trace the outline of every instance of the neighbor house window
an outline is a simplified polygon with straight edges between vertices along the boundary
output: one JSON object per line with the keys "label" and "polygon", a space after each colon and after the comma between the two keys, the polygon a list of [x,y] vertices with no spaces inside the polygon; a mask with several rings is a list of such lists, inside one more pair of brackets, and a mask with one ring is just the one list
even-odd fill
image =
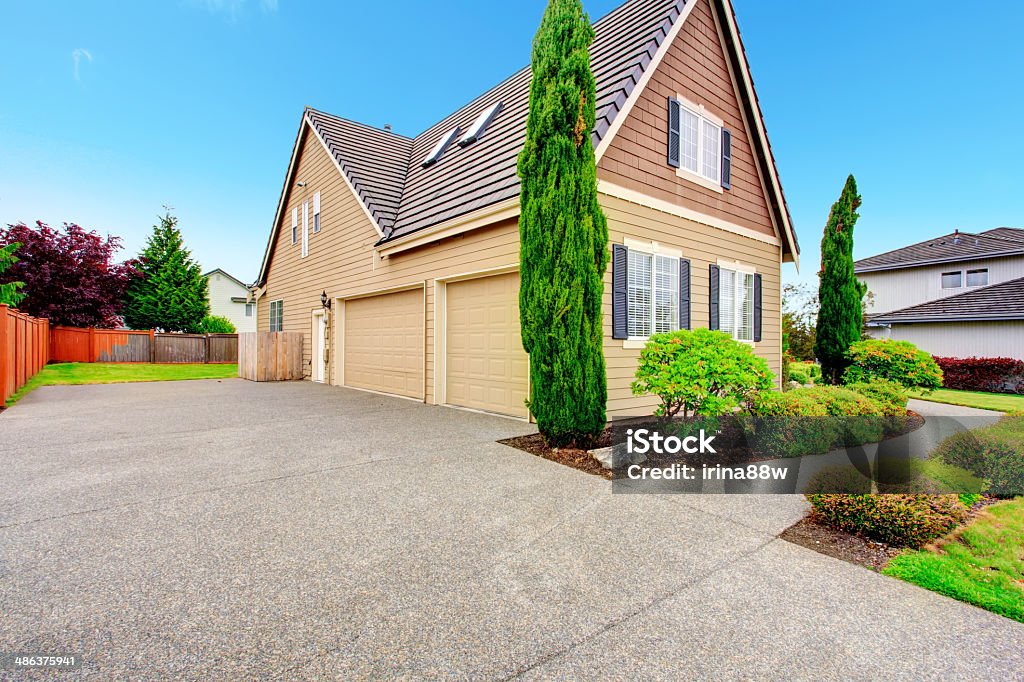
{"label": "neighbor house window", "polygon": [[254,309],[255,305],[252,303],[245,303],[245,317],[252,317],[254,313]]}
{"label": "neighbor house window", "polygon": [[966,283],[968,287],[986,286],[988,283],[988,269],[976,269],[972,270],[968,270],[966,274]]}
{"label": "neighbor house window", "polygon": [[722,126],[701,113],[701,110],[686,102],[680,102],[680,137],[681,145],[680,164],[681,168],[703,177],[715,183],[721,183],[720,161],[721,157],[721,140]]}
{"label": "neighbor house window", "polygon": [[719,310],[719,329],[731,335],[734,339],[742,341],[754,341],[754,273],[720,267]]}
{"label": "neighbor house window", "polygon": [[648,338],[651,334],[673,331],[679,328],[679,258],[647,253],[630,248],[628,266],[628,335],[634,338]]}
{"label": "neighbor house window", "polygon": [[942,289],[952,289],[961,288],[962,284],[962,272],[958,271],[954,272],[950,272],[942,273],[941,278],[941,285]]}
{"label": "neighbor house window", "polygon": [[282,331],[283,327],[283,300],[270,301],[270,312],[269,317],[270,325],[269,329],[273,332]]}

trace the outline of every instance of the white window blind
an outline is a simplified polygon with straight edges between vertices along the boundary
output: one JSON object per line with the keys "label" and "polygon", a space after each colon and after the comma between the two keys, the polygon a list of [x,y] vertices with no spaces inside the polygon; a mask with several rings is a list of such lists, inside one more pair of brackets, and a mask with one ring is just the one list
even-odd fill
{"label": "white window blind", "polygon": [[729,334],[735,339],[745,341],[754,341],[754,273],[732,270],[722,267],[720,271],[719,314],[719,329]]}
{"label": "white window blind", "polygon": [[628,334],[632,337],[647,337],[651,335],[652,325],[652,256],[641,252],[629,250],[628,279]]}
{"label": "white window blind", "polygon": [[320,197],[320,193],[319,191],[314,194],[313,203],[313,233],[319,233],[321,229],[321,220]]}
{"label": "white window blind", "polygon": [[298,209],[293,207],[292,212],[292,233],[291,242],[294,246],[298,241]]}

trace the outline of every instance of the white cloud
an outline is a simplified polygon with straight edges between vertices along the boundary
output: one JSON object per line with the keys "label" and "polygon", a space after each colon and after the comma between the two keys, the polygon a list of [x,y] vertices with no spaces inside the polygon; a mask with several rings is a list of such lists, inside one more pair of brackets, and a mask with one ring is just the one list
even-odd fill
{"label": "white cloud", "polygon": [[73,71],[73,76],[75,81],[80,81],[80,64],[83,59],[90,63],[94,60],[89,50],[82,48],[77,48],[72,51]]}
{"label": "white cloud", "polygon": [[[189,4],[203,8],[212,14],[220,14],[225,15],[231,20],[237,19],[244,11],[250,0],[190,0]],[[259,9],[265,14],[274,13],[278,10],[278,0],[258,0]]]}

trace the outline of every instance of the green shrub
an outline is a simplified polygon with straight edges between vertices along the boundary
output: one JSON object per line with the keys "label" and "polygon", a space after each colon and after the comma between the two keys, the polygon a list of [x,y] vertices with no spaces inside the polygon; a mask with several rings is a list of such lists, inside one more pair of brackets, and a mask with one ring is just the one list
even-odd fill
{"label": "green shrub", "polygon": [[773,375],[763,359],[755,355],[751,346],[734,341],[727,333],[700,328],[692,331],[686,330],[653,335],[641,352],[635,380],[632,384],[633,394],[640,395],[650,393],[658,396],[662,401],[656,412],[660,416],[692,415],[713,416],[727,414],[739,405],[748,401],[757,391],[772,388]]}
{"label": "green shrub", "polygon": [[989,494],[1009,497],[1024,494],[1024,417],[1005,417],[999,422],[989,427],[957,433],[943,441],[931,456],[949,465],[962,468],[987,482],[985,490]]}
{"label": "green shrub", "polygon": [[840,530],[861,535],[890,544],[916,548],[947,534],[967,519],[968,511],[957,495],[919,495],[907,494],[885,495],[849,495],[813,494],[808,496],[812,506],[812,514],[815,520]]}
{"label": "green shrub", "polygon": [[980,494],[986,482],[962,468],[946,464],[938,459],[923,459],[883,458],[876,465],[877,492],[885,494],[905,493],[910,494]]}
{"label": "green shrub", "polygon": [[851,363],[843,377],[844,384],[860,383],[877,379],[887,379],[908,388],[935,389],[942,386],[942,371],[931,355],[918,349],[911,342],[879,339],[866,339],[853,344],[850,348],[849,354]]}
{"label": "green shrub", "polygon": [[801,385],[807,385],[810,381],[810,376],[798,367],[794,367],[790,366],[789,377],[790,381],[794,381]]}
{"label": "green shrub", "polygon": [[837,421],[830,417],[825,405],[808,393],[806,389],[796,389],[784,393],[765,391],[756,395],[748,407],[748,412],[754,418],[747,421],[748,436],[754,449],[768,456],[793,457],[826,452],[841,440],[841,432]]}
{"label": "green shrub", "polygon": [[837,425],[842,435],[841,444],[851,447],[881,440],[886,430],[882,412],[875,403],[860,393],[836,386],[816,386],[811,388],[802,389],[807,395],[823,404],[828,414],[836,419]]}
{"label": "green shrub", "polygon": [[198,333],[215,334],[227,334],[236,333],[236,329],[233,323],[225,317],[210,315],[208,314],[202,319]]}
{"label": "green shrub", "polygon": [[822,378],[821,369],[819,365],[812,363],[809,366],[811,378],[814,380],[818,380]]}
{"label": "green shrub", "polygon": [[846,389],[854,391],[866,397],[874,403],[884,417],[884,427],[886,431],[891,433],[901,431],[906,423],[908,395],[905,389],[898,383],[885,379],[875,379],[868,382],[862,382],[845,385]]}

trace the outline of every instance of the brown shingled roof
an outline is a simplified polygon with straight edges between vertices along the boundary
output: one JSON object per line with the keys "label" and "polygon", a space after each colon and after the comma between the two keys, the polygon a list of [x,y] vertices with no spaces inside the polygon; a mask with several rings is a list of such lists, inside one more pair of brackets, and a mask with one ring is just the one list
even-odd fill
{"label": "brown shingled roof", "polygon": [[[306,114],[370,211],[384,235],[382,243],[519,195],[516,159],[525,139],[531,72],[528,66],[484,94],[411,139],[309,109]],[[592,136],[595,146],[607,131],[682,11],[684,0],[631,0],[594,23],[596,37],[591,47],[591,65],[597,82],[596,123]],[[480,139],[464,148],[451,145],[437,163],[423,169],[421,161],[442,137],[458,126],[465,132],[480,113],[498,101],[503,108]]]}
{"label": "brown shingled roof", "polygon": [[902,268],[972,259],[1024,254],[1024,230],[1002,227],[979,233],[956,232],[891,251],[859,260],[855,262],[855,272],[859,273]]}
{"label": "brown shingled roof", "polygon": [[899,323],[990,320],[1024,320],[1024,278],[1019,278],[936,300],[873,316],[870,321],[874,323]]}

